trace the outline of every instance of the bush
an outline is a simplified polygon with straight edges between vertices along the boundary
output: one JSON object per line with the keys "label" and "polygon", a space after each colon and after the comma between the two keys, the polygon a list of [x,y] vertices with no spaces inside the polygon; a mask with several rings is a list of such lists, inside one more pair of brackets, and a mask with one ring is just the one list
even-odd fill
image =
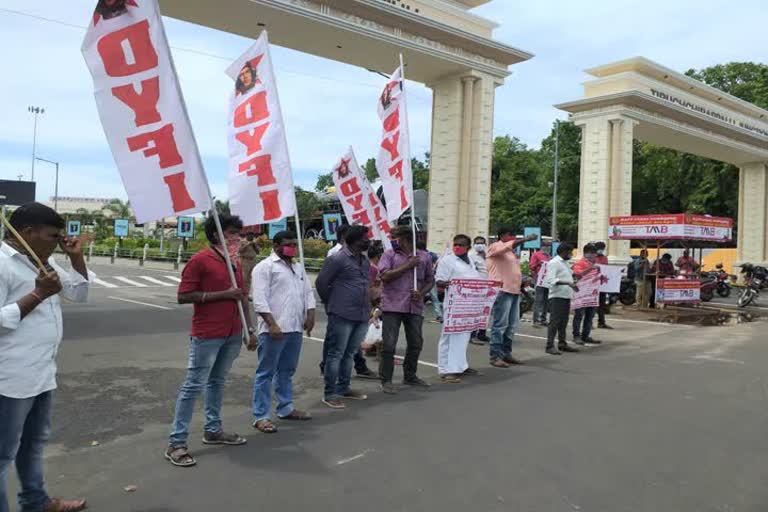
{"label": "bush", "polygon": [[324,258],[327,254],[329,247],[328,243],[322,240],[316,239],[307,239],[303,241],[304,254],[306,258]]}

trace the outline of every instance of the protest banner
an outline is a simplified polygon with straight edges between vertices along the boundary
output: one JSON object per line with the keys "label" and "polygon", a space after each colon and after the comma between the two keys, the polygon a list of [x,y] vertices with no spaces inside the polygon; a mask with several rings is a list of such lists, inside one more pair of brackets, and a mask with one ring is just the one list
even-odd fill
{"label": "protest banner", "polygon": [[226,70],[226,74],[235,82],[230,102],[228,143],[229,149],[229,195],[231,212],[241,217],[245,225],[270,223],[296,214],[295,195],[287,142],[270,52],[267,32],[263,31],[257,41]]}
{"label": "protest banner", "polygon": [[688,303],[696,303],[700,302],[700,292],[701,282],[696,279],[658,279],[656,290],[656,302],[663,304]]}
{"label": "protest banner", "polygon": [[574,292],[571,302],[571,310],[574,310],[587,307],[597,307],[599,303],[599,298],[600,288],[603,278],[600,272],[596,271],[591,271],[577,281],[578,291]]}
{"label": "protest banner", "polygon": [[661,215],[646,215],[615,217],[610,217],[609,238],[613,240],[642,240],[675,239],[688,239],[710,241],[726,241],[732,239],[733,220],[726,218],[684,214]]}
{"label": "protest banner", "polygon": [[137,223],[141,224],[171,216],[195,214],[210,208],[211,204],[207,181],[180,88],[160,14],[157,0],[127,0],[123,2],[99,2],[88,27],[82,46],[82,52],[93,78],[97,107],[106,137],[129,198]]}
{"label": "protest banner", "polygon": [[379,116],[383,124],[383,133],[376,165],[378,174],[381,178],[389,221],[393,223],[411,206],[413,195],[412,176],[407,115],[406,100],[404,88],[403,68],[402,64],[392,75],[379,99],[378,108]]}
{"label": "protest banner", "polygon": [[451,334],[471,332],[482,329],[486,329],[491,310],[500,290],[501,282],[484,279],[452,279],[446,294],[443,306],[443,333]]}
{"label": "protest banner", "polygon": [[392,247],[389,240],[390,227],[386,210],[367,179],[355,156],[351,146],[346,155],[344,155],[334,167],[332,175],[337,194],[342,205],[349,224],[357,224],[369,227],[369,238],[383,241],[386,248]]}
{"label": "protest banner", "polygon": [[540,287],[549,288],[546,282],[547,277],[548,273],[548,265],[549,264],[545,263],[540,266],[539,271],[537,276],[536,287]]}
{"label": "protest banner", "polygon": [[602,278],[602,283],[599,290],[602,293],[620,293],[621,285],[621,281],[626,272],[626,267],[621,267],[610,265],[599,265]]}

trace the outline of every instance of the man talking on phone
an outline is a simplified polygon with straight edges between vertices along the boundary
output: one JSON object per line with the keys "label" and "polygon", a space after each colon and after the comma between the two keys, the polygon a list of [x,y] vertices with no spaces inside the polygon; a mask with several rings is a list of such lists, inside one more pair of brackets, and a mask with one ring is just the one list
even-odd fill
{"label": "man talking on phone", "polygon": [[[8,221],[45,266],[45,271],[37,267],[34,258],[21,242],[8,232],[0,248],[0,376],[0,512],[10,512],[5,482],[11,466],[15,462],[21,489],[17,497],[20,510],[51,512],[77,512],[86,508],[86,500],[64,501],[48,496],[43,479],[43,449],[50,432],[53,391],[56,387],[56,355],[62,336],[61,297],[73,302],[87,302],[90,279],[95,276],[87,271],[79,239],[64,237],[65,220],[52,209],[39,203],[31,203],[16,209]],[[50,258],[58,246],[70,259],[71,271],[66,271]]]}

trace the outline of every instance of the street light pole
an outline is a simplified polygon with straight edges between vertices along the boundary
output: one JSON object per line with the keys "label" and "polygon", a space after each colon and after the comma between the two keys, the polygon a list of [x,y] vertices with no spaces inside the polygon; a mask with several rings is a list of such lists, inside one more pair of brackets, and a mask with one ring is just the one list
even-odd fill
{"label": "street light pole", "polygon": [[558,186],[559,164],[559,140],[560,122],[559,118],[556,122],[554,168],[553,191],[552,224],[552,240],[555,241],[558,239],[557,230],[557,202]]}
{"label": "street light pole", "polygon": [[52,161],[42,158],[37,157],[34,159],[51,164],[55,165],[56,170],[55,173],[55,181],[54,202],[54,210],[58,211],[58,200],[59,178],[59,162]]}
{"label": "street light pole", "polygon": [[36,139],[37,123],[38,115],[42,114],[45,112],[44,108],[33,106],[29,106],[28,111],[34,114],[33,144],[32,151],[32,160],[31,177],[31,181],[34,182],[36,153]]}

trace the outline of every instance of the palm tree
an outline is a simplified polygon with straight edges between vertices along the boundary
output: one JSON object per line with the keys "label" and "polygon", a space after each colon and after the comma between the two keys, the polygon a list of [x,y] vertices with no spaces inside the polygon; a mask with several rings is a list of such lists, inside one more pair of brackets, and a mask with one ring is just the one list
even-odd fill
{"label": "palm tree", "polygon": [[112,213],[112,217],[122,219],[127,219],[131,221],[135,220],[130,206],[130,201],[123,202],[119,199],[112,199],[109,203],[105,205],[104,209]]}

